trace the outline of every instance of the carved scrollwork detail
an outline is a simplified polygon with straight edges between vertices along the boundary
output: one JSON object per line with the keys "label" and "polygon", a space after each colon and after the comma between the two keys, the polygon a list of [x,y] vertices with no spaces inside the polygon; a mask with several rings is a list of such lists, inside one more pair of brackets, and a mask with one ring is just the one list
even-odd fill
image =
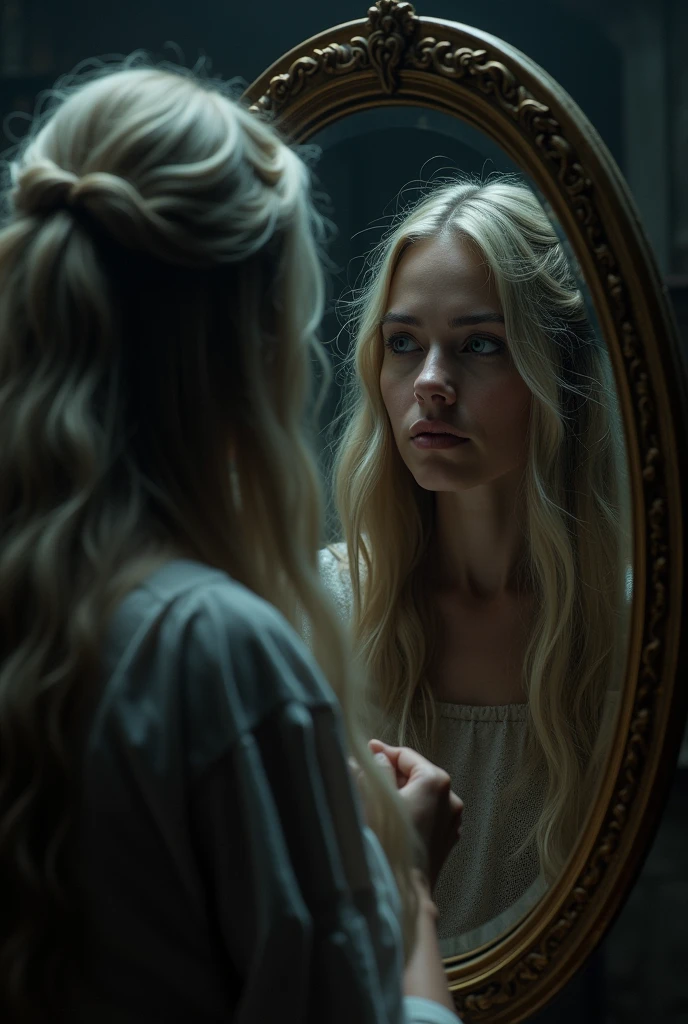
{"label": "carved scrollwork detail", "polygon": [[362,37],[353,37],[348,44],[334,43],[322,49],[314,49],[313,54],[300,57],[292,64],[287,72],[273,77],[269,84],[268,91],[250,107],[251,111],[271,115],[279,113],[284,106],[304,90],[324,77],[332,77],[349,74],[359,70],[369,68],[371,64],[368,46],[368,40]]}
{"label": "carved scrollwork detail", "polygon": [[489,59],[487,51],[483,49],[474,50],[467,47],[454,47],[450,41],[438,41],[432,37],[426,37],[410,48],[406,58],[405,68],[437,74],[446,79],[461,81],[467,86],[495,98],[500,107],[506,111],[529,133],[551,134],[556,124],[549,116],[549,108],[538,101],[522,86],[518,84],[513,73],[501,62]]}
{"label": "carved scrollwork detail", "polygon": [[402,61],[406,49],[417,29],[418,21],[412,4],[393,0],[378,0],[377,4],[368,11],[368,24],[371,31],[368,42],[368,48],[371,65],[378,73],[384,91],[389,94],[393,93],[397,86],[397,71]]}
{"label": "carved scrollwork detail", "polygon": [[403,62],[405,53],[416,33],[419,22],[412,4],[395,0],[377,0],[376,5],[368,10],[367,35],[354,37],[347,43],[333,43],[326,47],[314,49],[311,55],[299,57],[285,73],[273,77],[269,84],[268,91],[251,106],[252,111],[270,115],[278,114],[289,101],[299,95],[306,85],[313,86],[325,78],[344,75],[371,69],[378,73],[383,90],[390,95],[398,88],[398,71]]}

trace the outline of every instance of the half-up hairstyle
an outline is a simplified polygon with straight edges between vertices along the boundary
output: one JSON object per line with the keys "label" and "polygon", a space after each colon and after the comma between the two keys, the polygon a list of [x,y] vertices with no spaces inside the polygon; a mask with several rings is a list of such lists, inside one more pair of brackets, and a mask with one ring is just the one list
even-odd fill
{"label": "half-up hairstyle", "polygon": [[315,559],[321,536],[321,504],[316,467],[302,423],[311,388],[310,354],[322,312],[323,283],[316,250],[320,224],[310,204],[305,165],[274,131],[209,84],[187,73],[127,65],[73,89],[24,145],[11,166],[0,244],[0,901],[0,1017],[7,1022],[55,1011],[78,923],[70,861],[77,807],[80,729],[97,695],[104,634],[117,603],[155,567],[180,554],[219,568],[276,606],[296,626],[299,607],[309,622],[316,656],[341,702],[351,751],[368,777],[368,812],[401,886],[407,952],[412,944],[416,903],[411,881],[412,833],[395,794],[375,765],[354,717],[350,672],[342,635],[318,579]]}

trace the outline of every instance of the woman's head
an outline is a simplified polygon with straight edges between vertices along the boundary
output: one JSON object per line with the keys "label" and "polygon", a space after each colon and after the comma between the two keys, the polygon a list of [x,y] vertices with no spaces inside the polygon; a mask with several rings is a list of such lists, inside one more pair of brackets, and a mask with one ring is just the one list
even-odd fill
{"label": "woman's head", "polygon": [[[428,569],[434,522],[434,491],[458,491],[509,479],[519,492],[526,558],[522,580],[536,593],[538,611],[523,671],[537,753],[548,762],[551,785],[539,838],[546,868],[558,862],[578,810],[577,792],[595,741],[603,696],[611,680],[627,561],[624,532],[619,523],[625,464],[622,433],[609,357],[587,320],[584,301],[563,246],[534,194],[518,180],[500,176],[484,182],[458,181],[436,188],[397,220],[370,257],[363,287],[353,303],[348,422],[339,446],[335,476],[336,500],[347,542],[354,586],[354,636],[375,683],[376,704],[385,721],[395,721],[397,735],[422,745],[431,733],[433,703],[429,675],[437,642]],[[467,437],[437,448],[411,438],[430,421]]]}
{"label": "woman's head", "polygon": [[78,789],[78,728],[96,692],[108,618],[125,593],[159,563],[180,553],[223,569],[272,603],[298,626],[300,609],[311,622],[315,651],[343,706],[352,751],[372,780],[379,832],[404,890],[407,940],[413,935],[413,898],[408,859],[412,835],[393,797],[378,775],[354,717],[344,640],[319,586],[316,565],[321,526],[318,472],[301,424],[311,385],[311,344],[321,316],[323,287],[317,252],[318,220],[311,207],[306,167],[272,129],[214,88],[188,74],[142,67],[126,67],[78,86],[31,136],[12,165],[0,238],[0,849],[0,880],[5,928],[0,947],[0,1006],[3,1018],[20,1017],[42,989],[68,934],[66,913],[73,907],[69,857]]}
{"label": "woman's head", "polygon": [[[585,414],[585,404],[570,397],[590,394],[597,346],[586,319],[583,300],[566,255],[539,202],[526,186],[505,177],[484,182],[457,182],[437,188],[396,225],[374,255],[359,312],[355,359],[363,387],[378,416],[384,406],[398,451],[419,485],[431,490],[467,488],[525,468],[526,458],[552,457],[562,441],[567,424],[573,431],[572,408]],[[409,437],[427,419],[445,420],[468,437],[468,442],[445,449],[423,449]],[[603,389],[611,382],[597,381]]]}
{"label": "woman's head", "polygon": [[452,229],[405,246],[392,275],[381,327],[384,350],[380,372],[380,390],[399,454],[419,486],[432,491],[460,491],[523,476],[532,395],[511,360],[501,301],[489,266],[471,241]]}
{"label": "woman's head", "polygon": [[208,556],[225,531],[223,505],[228,501],[226,459],[229,444],[246,486],[296,430],[308,389],[308,341],[320,321],[322,285],[314,242],[305,166],[269,128],[220,93],[189,76],[140,66],[95,79],[68,97],[12,164],[11,218],[2,235],[0,262],[6,286],[0,308],[2,323],[23,327],[5,340],[0,358],[2,381],[25,379],[21,400],[25,417],[62,397],[72,419],[65,445],[90,449],[102,476],[113,473],[113,460],[128,460],[159,528]]}

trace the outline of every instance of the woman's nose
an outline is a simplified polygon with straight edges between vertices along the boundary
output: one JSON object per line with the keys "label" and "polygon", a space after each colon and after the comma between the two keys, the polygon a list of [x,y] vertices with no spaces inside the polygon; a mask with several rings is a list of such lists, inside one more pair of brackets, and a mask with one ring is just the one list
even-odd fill
{"label": "woman's nose", "polygon": [[445,404],[453,404],[456,400],[456,382],[445,367],[441,358],[428,356],[420,373],[414,383],[414,394],[417,400],[421,402],[441,401]]}

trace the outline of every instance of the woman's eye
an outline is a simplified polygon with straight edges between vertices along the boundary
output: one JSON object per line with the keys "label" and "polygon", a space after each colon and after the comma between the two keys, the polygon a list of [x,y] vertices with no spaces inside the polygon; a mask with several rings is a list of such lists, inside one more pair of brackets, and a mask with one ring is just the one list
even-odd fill
{"label": "woman's eye", "polygon": [[475,337],[468,340],[464,350],[474,354],[483,355],[493,355],[502,351],[504,347],[503,342],[487,337]]}
{"label": "woman's eye", "polygon": [[401,335],[393,335],[385,341],[385,346],[391,352],[398,355],[407,354],[420,348],[413,339],[407,336]]}

